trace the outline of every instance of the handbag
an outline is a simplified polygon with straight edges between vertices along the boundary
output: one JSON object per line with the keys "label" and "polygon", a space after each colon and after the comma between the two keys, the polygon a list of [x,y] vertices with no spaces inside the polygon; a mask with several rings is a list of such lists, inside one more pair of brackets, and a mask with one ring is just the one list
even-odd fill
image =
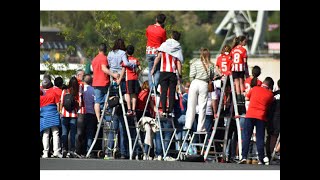
{"label": "handbag", "polygon": [[208,86],[208,92],[213,92],[214,90],[213,83],[211,79],[210,81],[210,75],[209,75],[206,67],[204,63],[202,62],[204,61],[201,61],[206,72],[209,77]]}
{"label": "handbag", "polygon": [[114,97],[110,97],[108,100],[108,104],[109,108],[112,108],[118,106],[116,105],[120,105],[119,98],[118,96],[112,96]]}

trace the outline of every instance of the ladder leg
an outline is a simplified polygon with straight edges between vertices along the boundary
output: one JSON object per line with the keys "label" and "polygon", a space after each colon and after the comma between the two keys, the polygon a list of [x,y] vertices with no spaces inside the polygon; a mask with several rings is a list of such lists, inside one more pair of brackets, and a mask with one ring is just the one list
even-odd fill
{"label": "ladder leg", "polygon": [[133,151],[132,148],[132,143],[130,131],[127,118],[125,109],[124,104],[121,88],[121,82],[118,86],[120,99],[119,99],[122,109],[122,110],[124,121],[126,128],[127,134],[129,145],[129,159],[132,160]]}
{"label": "ladder leg", "polygon": [[95,136],[90,148],[89,149],[86,155],[87,159],[89,157],[92,150],[97,140],[99,133],[99,132],[101,128],[102,120],[103,122],[103,117],[104,117],[107,106],[107,101],[109,97],[110,89],[111,87],[109,86],[105,100],[102,112],[100,115],[99,123],[97,129]]}
{"label": "ladder leg", "polygon": [[185,135],[183,142],[179,150],[176,160],[179,160],[179,158],[185,143],[190,131],[190,129],[188,129],[186,134]]}
{"label": "ladder leg", "polygon": [[232,75],[228,76],[230,77],[230,81],[232,93],[233,104],[234,108],[235,116],[237,116],[236,121],[238,136],[239,158],[241,161],[242,157],[242,140],[241,133],[240,122],[239,118],[238,107],[236,99],[235,89]]}
{"label": "ladder leg", "polygon": [[269,162],[270,165],[272,163],[275,156],[276,150],[278,145],[280,141],[280,133],[279,133],[275,146],[273,150],[271,158]]}
{"label": "ladder leg", "polygon": [[[224,78],[223,83],[223,85],[220,95],[218,108],[217,117],[215,120],[215,122],[213,126],[213,130],[210,137],[206,150],[204,156],[204,160],[206,160],[208,156],[212,143],[214,144],[213,142],[214,138],[218,125],[218,124],[220,117],[223,106],[223,99],[225,92],[225,90],[227,82],[227,78]],[[214,146],[214,151],[216,151],[215,144]]]}
{"label": "ladder leg", "polygon": [[156,120],[159,126],[160,139],[162,148],[163,155],[165,153],[165,149],[163,139],[162,129],[160,119],[159,108],[160,98],[159,100],[159,104],[158,102],[156,92],[155,82],[154,79],[154,75],[150,76],[152,77],[152,81],[154,85],[153,84],[153,88],[155,95],[155,103],[157,111],[156,114]]}

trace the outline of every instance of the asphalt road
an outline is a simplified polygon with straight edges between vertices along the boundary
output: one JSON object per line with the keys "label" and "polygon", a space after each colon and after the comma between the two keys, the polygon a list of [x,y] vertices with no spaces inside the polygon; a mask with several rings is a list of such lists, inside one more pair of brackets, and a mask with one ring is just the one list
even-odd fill
{"label": "asphalt road", "polygon": [[45,159],[40,158],[40,170],[280,170],[280,165],[259,165],[245,164],[225,163],[203,162],[186,162],[176,161],[172,162],[164,161],[156,161],[118,160],[89,159],[55,159],[51,158]]}

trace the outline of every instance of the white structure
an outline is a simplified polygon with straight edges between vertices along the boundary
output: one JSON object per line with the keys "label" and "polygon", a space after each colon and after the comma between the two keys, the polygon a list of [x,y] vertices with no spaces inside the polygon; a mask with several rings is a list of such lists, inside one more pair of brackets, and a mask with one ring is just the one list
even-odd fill
{"label": "white structure", "polygon": [[[53,63],[53,65],[54,69],[60,71],[74,70],[83,69],[84,71],[85,65],[83,64],[71,64],[71,63],[67,66],[63,63]],[[48,68],[44,63],[40,63],[40,80],[44,79],[43,78],[43,76],[48,69]]]}
{"label": "white structure", "polygon": [[[214,33],[222,35],[226,34],[223,42],[219,52],[220,52],[222,48],[225,44],[228,41],[232,40],[234,37],[247,34],[249,35],[249,39],[252,39],[252,43],[250,48],[245,48],[247,49],[249,54],[255,54],[259,44],[262,43],[261,40],[264,36],[264,30],[266,26],[267,19],[267,12],[265,11],[258,11],[257,17],[255,21],[253,21],[251,15],[249,11],[229,11],[224,18]],[[255,32],[253,33],[250,32]]]}

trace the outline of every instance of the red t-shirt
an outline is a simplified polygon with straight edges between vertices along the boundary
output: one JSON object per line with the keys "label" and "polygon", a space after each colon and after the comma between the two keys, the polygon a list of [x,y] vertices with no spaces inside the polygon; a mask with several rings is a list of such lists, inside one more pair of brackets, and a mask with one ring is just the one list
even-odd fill
{"label": "red t-shirt", "polygon": [[57,103],[60,102],[62,91],[61,89],[55,86],[51,88],[50,88],[45,92],[47,93],[51,93],[52,92],[55,96],[55,98],[59,101],[55,103]]}
{"label": "red t-shirt", "polygon": [[56,104],[61,100],[57,98],[55,91],[53,88],[49,88],[46,92],[45,95],[40,95],[40,108],[47,105],[52,104]]}
{"label": "red t-shirt", "polygon": [[256,86],[252,88],[247,95],[248,99],[249,97],[250,103],[248,109],[246,113],[246,118],[255,118],[260,120],[267,121],[266,117],[267,111],[274,98],[273,95],[272,91],[260,86]]}
{"label": "red t-shirt", "polygon": [[[142,111],[144,110],[148,96],[149,93],[149,89],[143,89],[145,90],[141,90],[139,94],[138,94],[136,106],[136,109]],[[148,110],[148,107],[147,108]]]}
{"label": "red t-shirt", "polygon": [[[250,85],[253,78],[251,77],[250,77],[246,79],[244,83],[245,83],[245,92],[248,93],[250,91],[251,87]],[[262,83],[258,78],[257,82],[257,86],[261,86],[262,84]]]}
{"label": "red t-shirt", "polygon": [[92,62],[93,74],[93,79],[92,86],[95,87],[103,87],[109,85],[110,83],[109,75],[105,74],[102,70],[101,65],[105,65],[108,66],[107,55],[106,57],[103,53],[99,53],[93,60]]}
{"label": "red t-shirt", "polygon": [[[124,64],[122,61],[121,65],[126,68],[126,81],[131,80],[138,80],[138,76],[137,72],[133,69],[124,65]],[[133,64],[136,64],[138,66],[140,65],[139,60],[132,56],[129,56],[128,59],[129,62]]]}
{"label": "red t-shirt", "polygon": [[240,45],[237,45],[236,47],[231,50],[232,62],[233,60],[232,67],[232,71],[237,72],[245,71],[245,67],[244,58],[247,58],[247,52],[245,48]]}
{"label": "red t-shirt", "polygon": [[230,54],[226,55],[227,54],[221,54],[217,57],[216,66],[218,66],[222,74],[226,76],[231,72],[231,67],[232,63],[231,56]]}
{"label": "red t-shirt", "polygon": [[162,43],[166,41],[167,38],[165,28],[164,30],[161,26],[154,24],[153,25],[149,25],[146,30],[147,44],[146,49],[146,53],[149,54],[156,54],[156,50]]}
{"label": "red t-shirt", "polygon": [[171,56],[173,55],[168,55],[170,54],[164,52],[160,52],[161,56],[160,71],[161,72],[170,72],[175,73],[177,68],[177,61],[179,61],[179,59],[176,59],[178,58]]}

